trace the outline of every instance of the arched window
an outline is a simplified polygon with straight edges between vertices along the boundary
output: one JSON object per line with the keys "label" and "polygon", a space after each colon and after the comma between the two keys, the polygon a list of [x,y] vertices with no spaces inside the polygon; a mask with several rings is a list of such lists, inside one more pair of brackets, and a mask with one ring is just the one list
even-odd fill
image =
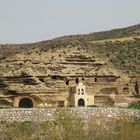
{"label": "arched window", "polygon": [[80,89],[78,89],[78,95],[80,95]]}
{"label": "arched window", "polygon": [[84,89],[81,89],[81,93],[83,96],[84,92]]}

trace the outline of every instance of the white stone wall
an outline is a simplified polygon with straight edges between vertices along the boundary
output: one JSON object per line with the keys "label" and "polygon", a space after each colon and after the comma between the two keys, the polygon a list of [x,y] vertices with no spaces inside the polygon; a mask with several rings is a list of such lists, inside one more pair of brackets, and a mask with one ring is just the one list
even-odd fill
{"label": "white stone wall", "polygon": [[127,109],[109,108],[98,108],[84,107],[81,107],[77,108],[56,108],[38,109],[33,108],[31,109],[1,109],[0,112],[0,121],[35,121],[44,121],[51,120],[55,118],[55,113],[56,115],[57,110],[61,110],[61,111],[66,109],[68,111],[73,114],[77,114],[83,118],[86,119],[99,117],[104,118],[102,117],[109,118],[113,118],[124,117],[124,116],[127,117],[132,116],[140,118],[140,110]]}

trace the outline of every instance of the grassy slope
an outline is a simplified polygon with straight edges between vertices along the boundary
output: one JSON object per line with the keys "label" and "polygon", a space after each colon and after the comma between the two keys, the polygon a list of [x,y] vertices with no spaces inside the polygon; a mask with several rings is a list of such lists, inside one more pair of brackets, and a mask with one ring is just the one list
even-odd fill
{"label": "grassy slope", "polygon": [[105,59],[105,58],[108,59],[109,63],[113,65],[114,65],[114,67],[121,70],[126,73],[131,74],[140,74],[140,39],[138,38],[130,39],[130,38],[126,40],[124,38],[120,38],[122,39],[103,41],[94,41],[89,43],[88,45],[88,49],[92,52],[92,51],[98,53],[99,56]]}
{"label": "grassy slope", "polygon": [[31,44],[13,45],[0,45],[0,58],[6,59],[4,58],[11,54],[13,54],[12,55],[17,52],[24,51],[29,51],[32,47],[32,49],[37,47],[40,48],[40,51],[46,51],[51,48],[66,47],[70,45],[73,46],[77,46],[77,45],[82,47],[89,51],[90,53],[92,52],[96,53],[101,57],[108,60],[109,64],[113,65],[116,68],[122,70],[126,73],[129,73],[140,74],[140,28],[140,24],[137,25],[125,28],[108,31],[94,33],[83,35],[75,35],[62,37],[58,38],[48,41],[44,41],[36,43]]}

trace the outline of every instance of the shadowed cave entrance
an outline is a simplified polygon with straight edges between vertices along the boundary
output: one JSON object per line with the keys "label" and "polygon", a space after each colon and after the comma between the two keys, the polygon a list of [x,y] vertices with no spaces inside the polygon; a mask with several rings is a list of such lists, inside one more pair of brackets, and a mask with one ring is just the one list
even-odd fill
{"label": "shadowed cave entrance", "polygon": [[22,98],[19,103],[19,108],[32,108],[33,107],[33,103],[31,99],[27,98]]}
{"label": "shadowed cave entrance", "polygon": [[79,99],[78,102],[78,106],[85,106],[85,103],[83,99]]}

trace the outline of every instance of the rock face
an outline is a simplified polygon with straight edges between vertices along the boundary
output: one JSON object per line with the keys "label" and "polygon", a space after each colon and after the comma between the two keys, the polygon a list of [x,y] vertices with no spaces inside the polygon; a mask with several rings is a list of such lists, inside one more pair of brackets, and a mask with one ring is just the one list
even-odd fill
{"label": "rock face", "polygon": [[139,101],[140,89],[140,78],[135,76],[131,77],[126,76],[117,71],[108,65],[106,60],[99,58],[94,54],[87,53],[84,49],[79,46],[75,47],[70,46],[68,47],[61,47],[58,49],[49,49],[46,51],[41,51],[39,47],[28,51],[24,51],[10,56],[3,60],[1,60],[0,67],[0,103],[10,105],[17,107],[40,107],[61,106],[59,107],[68,106],[72,106],[71,94],[77,94],[78,94],[76,90],[74,93],[70,90],[79,83],[83,83],[85,87],[85,93],[88,97],[87,100],[93,97],[95,98],[86,106],[95,104],[100,105],[112,105],[122,103],[129,103],[135,101]]}

